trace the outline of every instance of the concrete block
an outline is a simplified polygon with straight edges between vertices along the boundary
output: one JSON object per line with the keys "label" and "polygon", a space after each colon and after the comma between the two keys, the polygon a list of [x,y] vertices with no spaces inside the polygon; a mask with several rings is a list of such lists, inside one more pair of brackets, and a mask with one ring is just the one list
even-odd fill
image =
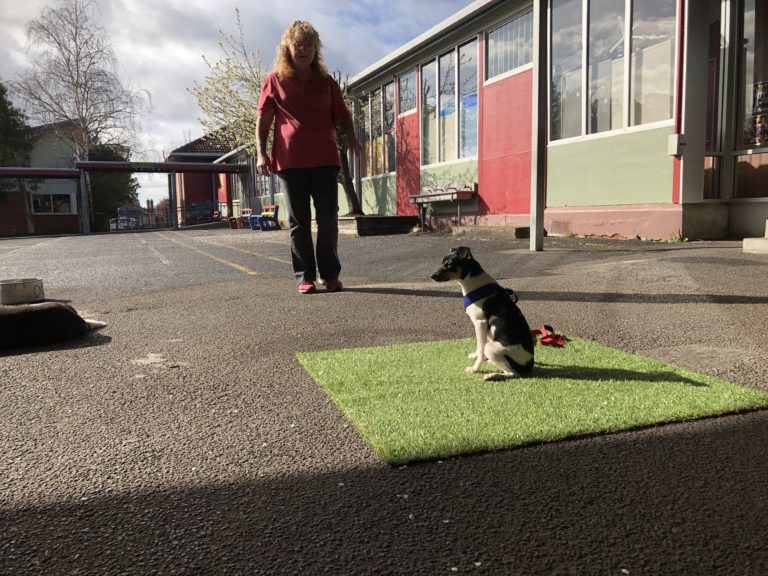
{"label": "concrete block", "polygon": [[768,254],[768,237],[763,238],[743,238],[743,253]]}

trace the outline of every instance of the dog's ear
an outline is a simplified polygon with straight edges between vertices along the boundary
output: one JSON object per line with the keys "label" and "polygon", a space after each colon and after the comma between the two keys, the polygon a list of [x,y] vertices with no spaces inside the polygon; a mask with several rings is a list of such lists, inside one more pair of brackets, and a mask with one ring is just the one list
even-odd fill
{"label": "dog's ear", "polygon": [[456,249],[456,251],[460,258],[467,260],[473,259],[471,252],[469,247],[460,247]]}

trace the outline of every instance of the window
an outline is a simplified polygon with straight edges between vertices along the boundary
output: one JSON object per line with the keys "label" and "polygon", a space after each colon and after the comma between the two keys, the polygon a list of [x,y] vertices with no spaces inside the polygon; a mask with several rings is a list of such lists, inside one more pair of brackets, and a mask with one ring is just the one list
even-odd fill
{"label": "window", "polygon": [[551,24],[552,22],[551,79],[551,141],[581,135],[582,43],[582,26],[581,21],[582,11],[581,0],[552,0]]}
{"label": "window", "polygon": [[385,173],[390,173],[395,171],[396,163],[395,159],[396,155],[395,136],[394,91],[394,83],[390,83],[384,86],[383,93],[384,100],[383,104],[384,108],[384,152],[385,156],[384,163],[384,169]]}
{"label": "window", "polygon": [[739,121],[742,128],[736,130],[736,149],[740,151],[752,149],[753,153],[736,155],[736,186],[734,196],[738,198],[765,198],[768,194],[767,174],[768,170],[768,105],[768,64],[765,40],[768,29],[768,11],[763,0],[744,0],[742,8],[740,27],[742,34],[739,45],[743,47],[741,55],[739,77],[742,81],[737,107]]}
{"label": "window", "polygon": [[363,122],[363,152],[361,160],[361,177],[371,177],[395,171],[395,156],[394,83],[390,83],[380,88],[376,89],[368,95],[361,98],[361,115]]}
{"label": "window", "polygon": [[490,79],[532,62],[533,40],[533,17],[532,12],[527,12],[521,16],[488,33],[486,39],[487,50],[486,55],[487,67],[486,79]]}
{"label": "window", "polygon": [[[676,0],[551,0],[551,67],[550,140],[556,140],[662,121],[671,120],[673,113],[675,41],[676,35]],[[625,72],[625,54],[628,45],[630,53],[629,76]],[[582,61],[585,48],[587,66],[585,83]],[[583,23],[585,11],[588,24]],[[585,89],[587,97],[581,100]]]}
{"label": "window", "polygon": [[70,194],[32,194],[32,207],[34,213],[52,214],[50,213],[70,214],[74,213],[72,206],[72,199]]}
{"label": "window", "polygon": [[371,126],[369,98],[367,95],[361,98],[361,112],[363,135],[363,149],[360,160],[361,166],[361,173],[362,177],[369,177],[372,175],[371,168],[371,153],[372,149],[371,134]]}
{"label": "window", "polygon": [[745,0],[744,7],[741,44],[743,48],[743,54],[740,63],[740,76],[744,83],[739,97],[738,112],[742,130],[737,132],[736,150],[768,147],[768,61],[763,43],[768,31],[768,13],[758,0]]}
{"label": "window", "polygon": [[439,132],[440,136],[439,153],[439,161],[455,160],[457,151],[456,142],[456,81],[455,52],[451,51],[439,58]]}
{"label": "window", "polygon": [[589,105],[589,134],[623,127],[624,74],[625,0],[591,0],[589,8],[589,43],[588,47]]}
{"label": "window", "polygon": [[632,30],[631,75],[632,99],[630,125],[634,126],[672,118],[673,108],[675,39],[676,33],[676,0],[635,0],[632,4]]}
{"label": "window", "polygon": [[478,73],[477,43],[476,39],[455,48],[451,51],[442,55],[435,61],[423,65],[421,69],[421,123],[422,165],[449,161],[477,155],[478,125]]}
{"label": "window", "polygon": [[477,156],[478,142],[478,74],[477,51],[477,39],[458,48],[459,50],[459,158]]}
{"label": "window", "polygon": [[437,81],[436,76],[437,70],[437,66],[436,62],[432,62],[421,67],[421,151],[422,165],[434,164],[437,160],[437,124],[436,120],[437,100]]}
{"label": "window", "polygon": [[414,70],[409,73],[400,76],[398,80],[398,98],[399,96],[398,110],[399,114],[404,114],[416,110],[416,96],[417,92],[416,79],[416,71]]}
{"label": "window", "polygon": [[382,173],[383,169],[382,114],[382,92],[380,88],[371,93],[370,102],[372,162],[372,175],[378,175]]}

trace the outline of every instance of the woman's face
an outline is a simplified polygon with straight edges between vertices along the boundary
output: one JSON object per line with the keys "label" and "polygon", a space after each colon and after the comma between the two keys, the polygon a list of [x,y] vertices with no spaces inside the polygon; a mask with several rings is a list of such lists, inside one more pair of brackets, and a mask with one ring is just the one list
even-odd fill
{"label": "woman's face", "polygon": [[316,49],[315,44],[306,38],[298,38],[288,45],[295,68],[302,70],[307,70],[309,69],[314,58]]}

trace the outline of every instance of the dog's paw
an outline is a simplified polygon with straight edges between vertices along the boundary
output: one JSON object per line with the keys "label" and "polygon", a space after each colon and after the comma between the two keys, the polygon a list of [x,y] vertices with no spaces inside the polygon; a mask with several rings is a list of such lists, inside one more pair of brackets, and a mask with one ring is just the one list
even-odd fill
{"label": "dog's paw", "polygon": [[513,373],[489,373],[484,376],[484,381],[502,381],[516,378],[518,376]]}
{"label": "dog's paw", "polygon": [[474,366],[470,366],[465,368],[465,372],[470,373],[477,373],[479,370],[480,369]]}
{"label": "dog's paw", "polygon": [[478,357],[478,353],[476,351],[468,354],[468,358],[471,359],[475,359]]}

